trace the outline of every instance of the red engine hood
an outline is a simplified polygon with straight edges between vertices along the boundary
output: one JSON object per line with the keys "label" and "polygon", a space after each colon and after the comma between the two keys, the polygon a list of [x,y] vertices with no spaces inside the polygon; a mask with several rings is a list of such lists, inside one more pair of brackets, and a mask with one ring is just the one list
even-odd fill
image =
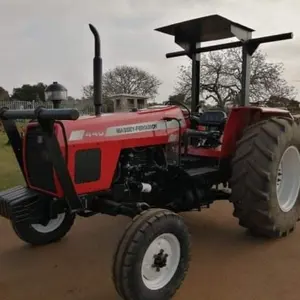
{"label": "red engine hood", "polygon": [[163,135],[166,135],[166,129],[176,128],[177,130],[179,125],[177,121],[169,121],[166,127],[166,123],[163,119],[167,117],[176,118],[181,120],[181,125],[184,129],[186,126],[181,109],[175,106],[162,107],[164,108],[149,109],[135,112],[107,113],[97,117],[93,116],[84,116],[75,121],[64,121],[63,123],[65,127],[69,143],[81,141],[86,142],[105,139],[121,140],[126,134],[126,138],[150,137],[157,136],[159,131],[164,131]]}

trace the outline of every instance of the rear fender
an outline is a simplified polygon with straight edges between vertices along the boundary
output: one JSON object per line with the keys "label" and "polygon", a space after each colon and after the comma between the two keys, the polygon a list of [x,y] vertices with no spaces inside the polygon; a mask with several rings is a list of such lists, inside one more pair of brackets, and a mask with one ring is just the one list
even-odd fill
{"label": "rear fender", "polygon": [[250,125],[254,124],[262,120],[268,119],[272,117],[285,117],[293,119],[293,117],[289,111],[275,108],[255,107],[238,107],[232,109],[225,127],[224,131],[221,155],[222,158],[229,157],[235,152],[237,142],[241,137],[245,128]]}

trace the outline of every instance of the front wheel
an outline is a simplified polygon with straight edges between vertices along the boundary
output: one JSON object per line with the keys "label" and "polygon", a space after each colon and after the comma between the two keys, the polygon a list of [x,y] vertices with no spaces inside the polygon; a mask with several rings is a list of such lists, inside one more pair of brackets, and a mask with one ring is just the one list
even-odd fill
{"label": "front wheel", "polygon": [[21,240],[32,245],[43,245],[58,241],[66,235],[74,224],[75,215],[67,212],[59,213],[56,218],[50,219],[47,224],[31,224],[27,222],[16,223],[12,222],[12,226],[15,232]]}
{"label": "front wheel", "polygon": [[161,209],[150,209],[135,217],[133,221],[127,228],[117,248],[114,259],[113,270],[113,280],[117,291],[124,300],[161,300],[170,299],[177,291],[184,279],[189,266],[190,252],[190,240],[188,230],[182,218],[178,215],[170,211]]}

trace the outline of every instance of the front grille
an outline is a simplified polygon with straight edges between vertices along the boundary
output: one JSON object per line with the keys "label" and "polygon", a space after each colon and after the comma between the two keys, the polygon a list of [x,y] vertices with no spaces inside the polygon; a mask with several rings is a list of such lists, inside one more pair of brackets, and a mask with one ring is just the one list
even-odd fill
{"label": "front grille", "polygon": [[26,142],[25,157],[28,180],[30,184],[34,187],[47,191],[54,193],[56,192],[56,189],[54,179],[54,172],[52,163],[49,158],[43,138],[41,129],[39,125],[35,126],[30,126],[27,131],[26,138],[25,136]]}

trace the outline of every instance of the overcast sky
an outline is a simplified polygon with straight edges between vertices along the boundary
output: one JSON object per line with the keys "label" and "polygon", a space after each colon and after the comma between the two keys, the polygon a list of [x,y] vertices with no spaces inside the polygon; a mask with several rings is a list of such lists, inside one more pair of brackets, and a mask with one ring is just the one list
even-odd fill
{"label": "overcast sky", "polygon": [[82,86],[91,83],[92,77],[93,39],[88,27],[88,23],[92,23],[98,28],[102,41],[102,56],[105,70],[120,64],[136,65],[158,76],[163,82],[159,92],[158,100],[162,101],[172,94],[178,68],[182,64],[187,62],[186,58],[166,59],[165,53],[179,49],[174,42],[172,37],[152,30],[165,25],[211,14],[219,14],[256,30],[254,37],[293,31],[295,39],[261,46],[261,49],[267,52],[269,59],[275,62],[283,62],[285,67],[285,78],[300,91],[300,28],[299,24],[300,6],[299,0],[147,0],[0,0],[0,85],[7,89],[11,92],[13,88],[26,83],[35,83],[39,81],[49,84],[53,81],[58,81],[67,87],[70,96],[81,97]]}

